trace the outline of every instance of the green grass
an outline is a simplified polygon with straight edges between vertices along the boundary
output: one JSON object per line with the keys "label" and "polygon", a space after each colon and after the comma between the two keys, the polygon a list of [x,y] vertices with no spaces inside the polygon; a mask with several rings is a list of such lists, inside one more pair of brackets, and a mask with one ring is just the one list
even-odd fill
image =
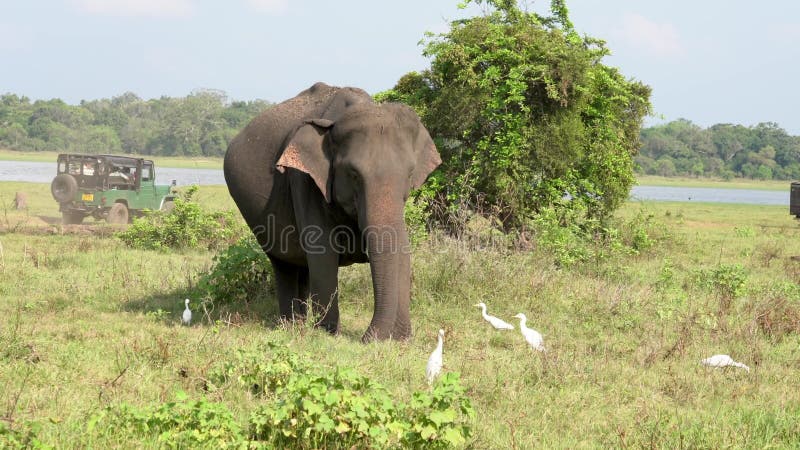
{"label": "green grass", "polygon": [[[153,160],[157,167],[189,168],[204,169],[221,169],[223,160],[221,157],[173,157],[159,156],[137,155],[127,155],[134,157],[139,157]],[[15,161],[38,162],[46,162],[55,164],[58,154],[57,152],[27,152],[5,149],[0,149],[0,160]]]}
{"label": "green grass", "polygon": [[[124,402],[142,406],[174,399],[177,391],[226,404],[242,421],[259,401],[243,391],[204,392],[202,385],[211,370],[240,348],[251,348],[266,340],[277,341],[325,366],[348,366],[384,385],[395,399],[407,401],[413,391],[425,389],[425,365],[439,328],[445,328],[445,371],[458,371],[477,412],[471,448],[679,448],[792,448],[800,441],[800,391],[796,375],[800,362],[800,263],[790,257],[800,254],[800,229],[784,207],[654,202],[626,204],[618,216],[631,217],[643,209],[654,217],[671,238],[644,253],[561,269],[546,252],[473,251],[445,237],[421,244],[413,256],[412,320],[416,329],[410,342],[363,345],[358,341],[371,318],[373,299],[368,265],[355,265],[340,270],[342,334],[334,338],[312,328],[277,325],[275,302],[210,307],[207,315],[196,309],[197,324],[189,328],[178,325],[184,299],[214,256],[206,251],[160,252],[130,250],[104,232],[64,232],[56,225],[30,226],[25,230],[0,234],[0,418],[13,419],[16,429],[25,429],[27,421],[39,422],[38,438],[57,447],[155,447],[158,443],[112,433],[99,437],[85,430],[88,419],[106,406]],[[508,319],[522,311],[544,336],[549,352],[541,356],[528,349],[517,332],[496,332],[481,320],[476,302],[486,301],[490,313]],[[0,183],[0,197],[5,205],[21,187],[32,193],[30,215],[7,211],[6,222],[39,215],[58,217],[46,185]],[[743,293],[726,307],[714,291],[704,287],[715,267],[740,265],[747,278]],[[751,366],[752,372],[705,369],[697,361],[716,353],[726,353]],[[233,207],[224,187],[201,187],[207,204],[223,208]]]}
{"label": "green grass", "polygon": [[641,185],[679,187],[697,187],[727,189],[744,189],[767,190],[774,190],[789,191],[790,181],[782,180],[761,180],[745,179],[741,178],[728,181],[717,178],[666,177],[650,175],[637,175],[637,184]]}

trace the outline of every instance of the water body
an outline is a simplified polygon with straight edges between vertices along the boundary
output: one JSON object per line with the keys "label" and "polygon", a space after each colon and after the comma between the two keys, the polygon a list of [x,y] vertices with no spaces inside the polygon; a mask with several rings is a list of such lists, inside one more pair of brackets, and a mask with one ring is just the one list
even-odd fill
{"label": "water body", "polygon": [[[56,163],[34,162],[0,161],[0,181],[17,181],[50,183],[56,174]],[[170,184],[172,180],[176,180],[177,185],[182,186],[195,184],[202,185],[225,185],[222,169],[193,169],[160,167],[156,166],[156,184]]]}
{"label": "water body", "polygon": [[[780,191],[688,187],[634,186],[631,192],[631,200],[664,201],[730,203],[789,206],[789,183],[787,182],[786,191]],[[32,162],[0,161],[0,181],[18,181],[50,183],[56,174],[56,163]],[[191,169],[156,167],[156,183],[161,184],[168,184],[175,179],[178,186],[183,186],[195,184],[202,185],[225,185],[222,169]]]}
{"label": "water body", "polygon": [[728,189],[693,187],[638,186],[634,186],[629,197],[633,200],[671,201],[686,202],[703,202],[772,205],[783,205],[789,207],[790,186],[788,181],[784,191],[737,189]]}

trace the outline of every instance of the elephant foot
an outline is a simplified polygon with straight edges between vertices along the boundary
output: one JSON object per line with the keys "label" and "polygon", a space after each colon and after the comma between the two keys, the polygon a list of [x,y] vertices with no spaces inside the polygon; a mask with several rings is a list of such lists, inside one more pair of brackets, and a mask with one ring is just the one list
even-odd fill
{"label": "elephant foot", "polygon": [[362,337],[362,343],[371,343],[371,342],[388,340],[403,341],[408,340],[411,336],[411,330],[409,326],[408,328],[390,332],[391,333],[381,333],[377,330],[373,328],[369,328]]}
{"label": "elephant foot", "polygon": [[405,341],[411,338],[411,329],[410,325],[406,327],[400,327],[396,326],[391,335],[391,339],[399,341]]}
{"label": "elephant foot", "polygon": [[338,335],[339,333],[339,324],[338,323],[320,322],[315,325],[326,330],[329,334],[334,335]]}

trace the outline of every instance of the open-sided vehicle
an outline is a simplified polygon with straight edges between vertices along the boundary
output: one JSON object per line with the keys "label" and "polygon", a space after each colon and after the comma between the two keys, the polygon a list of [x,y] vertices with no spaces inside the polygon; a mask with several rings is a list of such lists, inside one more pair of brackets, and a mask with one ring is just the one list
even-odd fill
{"label": "open-sided vehicle", "polygon": [[57,174],[51,184],[51,193],[60,206],[64,224],[74,224],[81,223],[85,217],[90,216],[112,223],[127,223],[132,216],[141,214],[143,210],[171,210],[176,195],[172,185],[155,185],[155,167],[153,161],[140,158],[112,155],[59,154],[57,161]]}
{"label": "open-sided vehicle", "polygon": [[793,181],[790,186],[790,214],[795,216],[796,218],[800,219],[800,181]]}

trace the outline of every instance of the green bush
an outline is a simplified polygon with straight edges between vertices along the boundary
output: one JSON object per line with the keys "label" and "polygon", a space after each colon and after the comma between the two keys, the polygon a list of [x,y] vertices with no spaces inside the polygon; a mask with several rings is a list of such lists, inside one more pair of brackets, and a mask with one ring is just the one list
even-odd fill
{"label": "green bush", "polygon": [[[625,201],[634,182],[633,169],[642,120],[650,111],[650,87],[629,78],[601,61],[610,52],[603,41],[579,33],[571,23],[564,1],[552,1],[550,15],[541,15],[513,0],[466,0],[460,5],[476,4],[485,10],[481,15],[452,21],[448,31],[440,35],[427,34],[423,54],[431,59],[430,69],[403,75],[392,89],[376,95],[376,100],[402,102],[414,108],[435,140],[444,162],[430,177],[424,189],[432,191],[436,200],[449,207],[465,200],[500,218],[506,230],[519,228],[544,208],[579,209],[590,217],[605,218]],[[562,202],[565,196],[575,201]]]}
{"label": "green bush", "polygon": [[654,215],[640,211],[629,219],[610,219],[605,221],[587,218],[581,211],[559,208],[545,208],[529,222],[529,226],[535,237],[537,244],[552,254],[556,264],[561,267],[570,267],[580,263],[594,262],[622,255],[637,255],[652,249],[658,244],[673,238],[666,227],[656,221]]}
{"label": "green bush", "polygon": [[195,185],[190,187],[175,200],[175,208],[171,211],[150,211],[140,218],[136,218],[133,223],[127,230],[117,233],[117,237],[130,247],[150,250],[198,248],[219,249],[236,240],[244,234],[245,230],[232,211],[221,211],[207,212],[192,198],[199,188]]}
{"label": "green bush", "polygon": [[394,401],[382,386],[348,368],[325,368],[309,362],[279,345],[268,343],[250,351],[239,350],[236,355],[211,371],[207,387],[213,393],[225,388],[243,388],[263,401],[249,413],[247,424],[241,427],[225,404],[203,400],[190,400],[186,394],[179,393],[175,401],[139,409],[126,404],[109,407],[89,420],[88,430],[91,435],[103,434],[156,440],[160,445],[171,448],[311,448],[344,449],[356,448],[443,449],[463,446],[472,435],[471,421],[474,417],[474,412],[456,373],[443,374],[431,392],[414,392],[410,404]]}
{"label": "green bush", "polygon": [[162,445],[168,448],[195,448],[199,447],[218,448],[239,448],[244,436],[240,427],[229,410],[224,404],[202,400],[189,400],[185,393],[179,391],[175,401],[164,403],[154,407],[137,408],[126,404],[106,408],[103,413],[93,417],[88,426],[90,432],[109,429],[124,436],[133,435],[154,438]]}
{"label": "green bush", "polygon": [[456,374],[444,374],[431,392],[416,392],[408,405],[392,400],[383,387],[347,368],[322,368],[304,361],[284,347],[270,343],[254,352],[239,351],[234,359],[212,373],[210,380],[218,386],[231,381],[257,395],[269,400],[250,414],[250,438],[280,448],[446,448],[463,445],[472,434],[469,422],[475,414]]}
{"label": "green bush", "polygon": [[747,278],[746,272],[742,265],[738,264],[720,264],[709,273],[710,277],[709,281],[713,289],[720,297],[724,302],[729,302],[741,295],[745,286]]}
{"label": "green bush", "polygon": [[410,197],[405,205],[404,212],[405,223],[409,236],[410,241],[414,246],[428,238],[428,229],[431,213],[427,210],[428,202],[423,194],[416,198]]}
{"label": "green bush", "polygon": [[202,275],[198,283],[198,288],[201,296],[206,296],[220,302],[246,302],[263,295],[269,290],[272,283],[272,271],[270,261],[252,235],[248,234],[213,258],[213,264],[209,271]]}
{"label": "green bush", "polygon": [[53,447],[40,441],[37,437],[40,431],[40,424],[33,422],[21,422],[15,423],[15,428],[4,421],[0,419],[0,449],[52,449]]}

